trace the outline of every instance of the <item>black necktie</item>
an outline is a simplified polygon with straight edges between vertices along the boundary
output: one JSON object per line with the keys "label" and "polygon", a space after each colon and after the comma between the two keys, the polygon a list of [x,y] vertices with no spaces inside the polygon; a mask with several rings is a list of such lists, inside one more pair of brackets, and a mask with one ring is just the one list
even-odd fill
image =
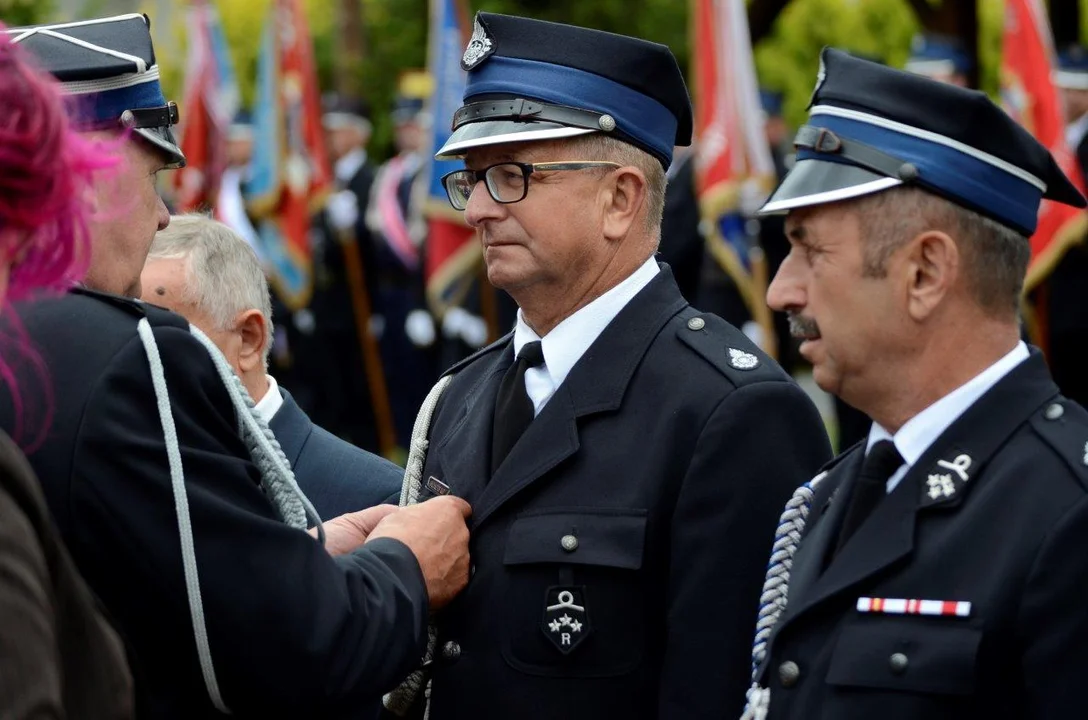
{"label": "black necktie", "polygon": [[543,365],[544,359],[541,342],[535,341],[523,346],[515,362],[507,371],[503,378],[496,400],[493,429],[491,470],[493,475],[534,418],[535,410],[533,402],[527,394],[525,383],[525,374],[528,368]]}
{"label": "black necktie", "polygon": [[904,462],[892,441],[882,440],[873,445],[865,458],[859,475],[852,491],[838,537],[835,552],[836,556],[852,535],[871,513],[883,497],[887,494],[886,485],[887,481]]}

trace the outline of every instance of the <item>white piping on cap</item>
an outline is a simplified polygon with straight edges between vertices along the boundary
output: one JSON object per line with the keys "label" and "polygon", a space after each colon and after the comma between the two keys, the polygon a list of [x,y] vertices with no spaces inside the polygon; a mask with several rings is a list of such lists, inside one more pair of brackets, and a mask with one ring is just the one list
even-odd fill
{"label": "white piping on cap", "polygon": [[1032,174],[1002,159],[943,135],[866,113],[827,105],[820,105],[812,108],[810,115],[826,115],[844,118],[891,130],[906,135],[943,145],[988,164],[1034,186],[1042,192],[1046,192],[1047,186],[1044,181]]}

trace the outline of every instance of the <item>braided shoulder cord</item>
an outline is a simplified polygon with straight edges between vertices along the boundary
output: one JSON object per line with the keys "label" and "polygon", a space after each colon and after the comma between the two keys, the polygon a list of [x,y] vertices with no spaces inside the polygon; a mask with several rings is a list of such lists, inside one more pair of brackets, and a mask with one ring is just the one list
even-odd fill
{"label": "braided shoulder cord", "polygon": [[[423,485],[422,481],[423,469],[429,444],[428,436],[433,415],[442,394],[453,379],[448,375],[439,379],[424,401],[414,424],[399,505],[404,506],[418,504]],[[430,686],[427,670],[432,663],[437,642],[437,629],[432,621],[428,627],[427,645],[420,668],[413,672],[395,689],[383,697],[384,707],[398,717],[404,717],[413,706],[420,692],[424,693],[424,720],[428,718]]]}
{"label": "braided shoulder cord", "polygon": [[758,685],[757,677],[758,669],[765,658],[771,634],[787,605],[789,582],[793,559],[803,533],[817,485],[828,475],[824,471],[798,488],[787,503],[779,521],[762,591],[752,654],[752,685],[747,694],[748,701],[741,720],[765,720],[769,709],[770,695],[769,690]]}
{"label": "braided shoulder cord", "polygon": [[217,369],[234,406],[239,425],[239,433],[246,445],[250,455],[260,472],[262,489],[269,498],[286,525],[304,530],[312,524],[316,526],[320,541],[324,543],[324,535],[320,516],[299,487],[289,461],[267,423],[256,411],[254,402],[240,379],[227,362],[222,353],[206,335],[194,326],[190,325],[190,332],[205,346]]}

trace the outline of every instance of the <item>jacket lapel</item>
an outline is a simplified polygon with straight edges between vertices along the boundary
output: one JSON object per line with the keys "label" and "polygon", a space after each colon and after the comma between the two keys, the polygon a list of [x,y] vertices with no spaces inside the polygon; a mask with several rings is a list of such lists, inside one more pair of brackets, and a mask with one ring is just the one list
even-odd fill
{"label": "jacket lapel", "polygon": [[269,425],[281,447],[291,466],[295,467],[302,450],[313,429],[313,423],[296,402],[287,390],[280,388],[283,402],[280,408],[273,416]]}
{"label": "jacket lapel", "polygon": [[[911,468],[897,487],[882,501],[821,575],[822,560],[841,518],[845,503],[835,503],[801,545],[794,562],[796,585],[791,582],[788,600],[788,618],[783,619],[783,626],[816,605],[883,571],[910,554],[913,549],[916,515],[931,508],[959,505],[974,485],[972,481],[1005,441],[1045,403],[1057,396],[1058,390],[1049,376],[1041,355],[1034,350],[1030,357],[1001,380],[958,418],[925,452]],[[862,452],[850,463],[843,462],[844,479],[839,485],[853,482],[859,470]]]}
{"label": "jacket lapel", "polygon": [[506,346],[485,360],[487,364],[478,381],[466,394],[463,408],[451,431],[439,440],[435,448],[441,470],[449,475],[440,479],[449,486],[454,494],[475,505],[488,482],[490,471],[491,441],[495,400],[503,376],[513,363],[512,335]]}
{"label": "jacket lapel", "polygon": [[[558,389],[513,448],[481,495],[472,515],[472,526],[476,528],[505,503],[577,451],[580,446],[578,419],[593,413],[612,412],[619,408],[628,385],[647,349],[668,320],[687,306],[668,268],[663,266],[659,273],[616,317],[587,350]],[[487,411],[489,433],[495,389]]]}

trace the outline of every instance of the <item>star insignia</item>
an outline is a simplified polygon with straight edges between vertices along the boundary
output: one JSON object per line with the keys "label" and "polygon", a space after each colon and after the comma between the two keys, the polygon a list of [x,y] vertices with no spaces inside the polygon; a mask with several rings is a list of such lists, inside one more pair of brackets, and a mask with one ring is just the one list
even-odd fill
{"label": "star insignia", "polygon": [[575,632],[581,632],[582,623],[576,620],[570,623],[571,629]]}
{"label": "star insignia", "polygon": [[955,494],[956,490],[954,482],[949,474],[931,474],[926,481],[929,487],[928,494],[930,498],[935,500],[941,497],[950,497]]}
{"label": "star insignia", "polygon": [[553,633],[557,633],[561,630],[562,626],[560,622],[554,620],[549,623],[549,628]]}
{"label": "star insignia", "polygon": [[572,623],[572,618],[568,615],[565,614],[559,618],[559,622],[560,622],[562,626],[568,626]]}

